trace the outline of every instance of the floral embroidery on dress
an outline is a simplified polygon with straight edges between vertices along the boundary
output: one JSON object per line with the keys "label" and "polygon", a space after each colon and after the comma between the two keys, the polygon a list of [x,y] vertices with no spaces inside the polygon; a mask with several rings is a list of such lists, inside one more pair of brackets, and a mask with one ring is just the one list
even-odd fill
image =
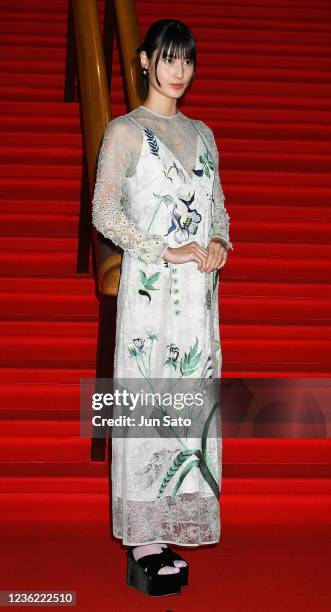
{"label": "floral embroidery on dress", "polygon": [[143,129],[146,135],[147,141],[148,142],[151,153],[156,156],[159,157],[159,145],[157,141],[157,139],[154,133],[150,128],[147,127],[143,128]]}
{"label": "floral embroidery on dress", "polygon": [[[205,420],[203,430],[200,448],[188,449],[184,441],[170,424],[169,428],[182,447],[167,470],[159,487],[156,500],[159,500],[178,471],[178,479],[171,495],[174,499],[185,478],[194,467],[198,467],[217,499],[219,495],[219,489],[207,450],[207,443],[209,428],[218,406],[218,402],[214,402],[210,412]],[[152,391],[154,391],[151,376],[151,354],[153,342],[159,340],[155,334],[149,334],[147,339],[151,341],[149,349],[148,364],[146,364],[143,355],[147,355],[145,348],[145,339],[135,337],[129,347],[130,354],[136,358],[138,367],[144,378],[148,379]],[[198,336],[195,341],[181,359],[179,368],[181,376],[174,381],[170,379],[169,393],[177,385],[181,377],[192,377],[200,364],[202,351],[198,352],[199,345]],[[164,460],[169,454],[162,452],[153,453],[141,474],[147,475],[146,487],[150,486],[161,473]],[[175,368],[179,353],[179,348],[172,343],[166,346],[169,350],[169,356],[164,364]],[[161,416],[169,416],[164,406],[156,401],[153,405],[152,417]],[[207,362],[208,368],[205,375],[209,375],[211,357],[209,354]],[[191,391],[195,389],[200,379],[194,380]],[[154,423],[154,419],[150,418],[151,424],[157,430],[159,425]],[[188,458],[192,458],[191,462],[187,462]],[[137,362],[140,356],[140,363]]]}
{"label": "floral embroidery on dress", "polygon": [[175,453],[178,453],[181,449],[179,448],[174,450],[164,449],[159,450],[153,453],[152,454],[148,462],[142,470],[135,471],[135,475],[139,477],[140,486],[146,489],[152,486],[157,479],[159,477],[164,466],[165,461]]}
{"label": "floral embroidery on dress", "polygon": [[182,198],[178,198],[179,201],[175,204],[172,216],[171,224],[166,235],[174,232],[174,238],[177,243],[181,244],[189,239],[190,235],[195,235],[197,232],[199,223],[201,222],[202,218],[201,214],[195,209],[191,209],[190,206],[195,199],[195,192],[189,200],[185,200]]}
{"label": "floral embroidery on dress", "polygon": [[178,176],[185,182],[186,182],[185,173],[179,168],[175,162],[174,160],[173,162],[170,167],[169,166],[167,173],[164,169],[163,172],[166,178],[172,182],[173,180],[171,176],[169,176],[169,172],[170,173],[172,169],[175,169],[177,176]]}
{"label": "floral embroidery on dress", "polygon": [[143,270],[139,270],[139,279],[144,288],[145,289],[139,289],[138,293],[141,295],[146,296],[149,298],[149,304],[151,301],[151,292],[153,291],[157,291],[160,289],[154,286],[154,285],[159,278],[161,272],[157,272],[149,276],[147,276],[145,272]]}
{"label": "floral embroidery on dress", "polygon": [[165,361],[163,365],[169,365],[175,369],[177,369],[177,363],[179,355],[179,350],[175,343],[172,343],[166,347],[169,348],[169,356],[167,360]]}
{"label": "floral embroidery on dress", "polygon": [[203,165],[201,169],[193,169],[194,174],[199,177],[203,176],[205,174],[209,179],[210,177],[210,170],[214,172],[214,164],[207,148],[205,153],[199,156],[199,162]]}

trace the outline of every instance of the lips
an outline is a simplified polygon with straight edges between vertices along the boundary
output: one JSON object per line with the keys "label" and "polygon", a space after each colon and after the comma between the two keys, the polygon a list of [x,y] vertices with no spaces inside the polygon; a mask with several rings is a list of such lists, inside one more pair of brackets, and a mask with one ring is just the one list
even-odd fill
{"label": "lips", "polygon": [[179,89],[183,87],[185,85],[183,84],[170,84],[171,86],[177,89]]}

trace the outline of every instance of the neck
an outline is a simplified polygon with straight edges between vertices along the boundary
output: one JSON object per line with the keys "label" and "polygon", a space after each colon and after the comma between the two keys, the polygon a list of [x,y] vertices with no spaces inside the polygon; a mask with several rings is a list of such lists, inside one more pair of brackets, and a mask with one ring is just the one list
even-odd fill
{"label": "neck", "polygon": [[177,106],[177,100],[169,98],[162,96],[154,97],[150,91],[146,99],[143,103],[143,106],[153,111],[158,114],[166,116],[172,116],[176,115],[178,111]]}

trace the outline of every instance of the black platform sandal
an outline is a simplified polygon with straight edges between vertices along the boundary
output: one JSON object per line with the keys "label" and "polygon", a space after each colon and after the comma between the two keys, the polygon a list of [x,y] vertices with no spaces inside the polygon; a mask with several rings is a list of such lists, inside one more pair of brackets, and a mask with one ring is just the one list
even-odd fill
{"label": "black platform sandal", "polygon": [[164,566],[175,565],[161,553],[146,555],[135,561],[133,554],[133,547],[127,550],[127,557],[128,561],[127,572],[127,584],[136,588],[146,594],[153,596],[160,596],[174,594],[179,594],[181,591],[181,581],[180,572],[171,574],[160,575],[158,572]]}
{"label": "black platform sandal", "polygon": [[164,548],[161,554],[168,563],[165,564],[170,565],[171,561],[172,562],[176,560],[185,561],[188,565],[181,567],[179,567],[180,571],[179,575],[180,577],[180,582],[181,586],[188,586],[189,565],[185,559],[184,559],[178,554],[168,546]]}

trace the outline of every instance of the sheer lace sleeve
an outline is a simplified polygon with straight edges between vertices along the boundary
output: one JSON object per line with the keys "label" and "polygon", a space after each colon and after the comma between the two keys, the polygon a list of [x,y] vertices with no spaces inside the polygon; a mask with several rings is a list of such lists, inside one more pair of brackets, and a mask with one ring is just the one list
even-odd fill
{"label": "sheer lace sleeve", "polygon": [[92,207],[92,221],[97,230],[116,245],[128,252],[130,256],[145,263],[161,263],[163,255],[168,245],[163,236],[156,234],[149,234],[140,229],[129,216],[125,206],[125,200],[122,187],[130,165],[135,145],[134,139],[135,135],[129,125],[119,117],[111,121],[106,128],[99,155]]}
{"label": "sheer lace sleeve", "polygon": [[213,193],[212,197],[213,201],[213,212],[211,229],[209,235],[209,239],[216,237],[220,238],[228,251],[230,249],[235,250],[230,240],[230,218],[225,207],[225,198],[220,179],[219,170],[219,155],[217,146],[213,132],[210,127],[205,125],[208,130],[208,134],[212,151],[213,158],[215,161],[215,177],[213,187]]}

